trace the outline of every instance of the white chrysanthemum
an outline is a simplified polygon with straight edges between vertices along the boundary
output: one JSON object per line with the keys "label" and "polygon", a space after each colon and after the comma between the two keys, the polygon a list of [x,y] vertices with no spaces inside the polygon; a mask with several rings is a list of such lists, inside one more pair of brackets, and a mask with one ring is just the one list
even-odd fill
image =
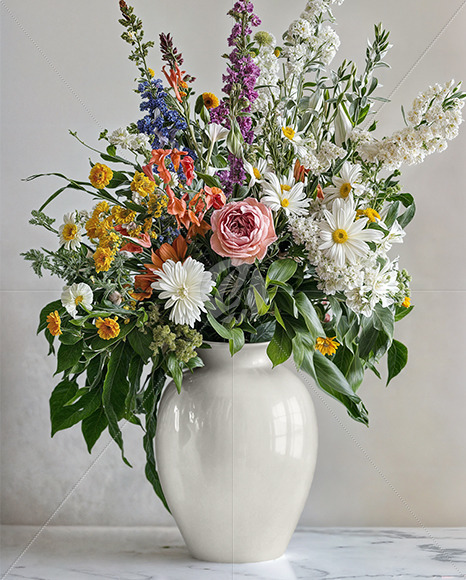
{"label": "white chrysanthemum", "polygon": [[143,133],[140,133],[136,135],[131,135],[129,143],[129,148],[133,150],[139,150],[143,149],[144,150],[151,151],[152,147],[151,144],[151,140],[149,136]]}
{"label": "white chrysanthemum", "polygon": [[293,177],[287,178],[279,178],[273,173],[267,173],[265,176],[266,180],[263,185],[263,193],[260,201],[275,211],[283,209],[286,215],[299,216],[306,215],[309,202],[303,189],[304,185],[302,182],[294,183]]}
{"label": "white chrysanthemum", "polygon": [[209,135],[210,140],[212,144],[216,142],[225,139],[228,135],[229,131],[230,130],[216,123],[210,123],[208,127]]}
{"label": "white chrysanthemum", "polygon": [[254,165],[248,162],[244,162],[244,168],[247,173],[250,177],[249,188],[251,188],[257,183],[261,183],[264,179],[266,174],[270,169],[269,165],[265,159],[259,158]]}
{"label": "white chrysanthemum", "polygon": [[133,137],[124,127],[121,127],[112,132],[112,133],[109,137],[109,142],[113,145],[117,145],[125,149],[129,148],[131,144]]}
{"label": "white chrysanthemum", "polygon": [[348,162],[345,162],[340,171],[340,177],[333,177],[332,180],[333,186],[329,186],[324,189],[324,195],[325,193],[324,202],[327,204],[331,203],[336,199],[347,199],[353,192],[357,195],[360,194],[363,188],[359,182],[360,174],[360,165],[352,165]]}
{"label": "white chrysanthemum", "polygon": [[166,300],[165,309],[171,308],[169,319],[177,324],[187,324],[193,328],[195,323],[200,320],[201,311],[206,312],[204,305],[214,284],[211,273],[205,271],[204,265],[190,257],[183,262],[176,262],[168,259],[163,265],[162,270],[158,271],[159,280],[152,284],[152,288],[160,291],[159,298]]}
{"label": "white chrysanthemum", "polygon": [[355,221],[356,215],[352,199],[350,197],[348,200],[336,199],[333,204],[332,211],[324,210],[325,221],[320,222],[320,237],[323,243],[320,244],[319,249],[339,266],[343,266],[347,260],[353,264],[359,256],[364,256],[369,252],[369,247],[366,242],[371,241],[379,241],[383,235],[381,231],[370,229],[364,229],[367,223],[368,219],[364,217]]}
{"label": "white chrysanthemum", "polygon": [[63,306],[72,317],[76,319],[78,305],[82,305],[87,310],[92,310],[93,293],[89,285],[82,283],[75,284],[69,286],[65,286],[61,295],[61,301]]}
{"label": "white chrysanthemum", "polygon": [[80,247],[82,239],[81,234],[81,227],[76,221],[76,216],[75,212],[64,215],[63,220],[64,223],[59,228],[60,245],[64,247],[69,250],[76,250]]}

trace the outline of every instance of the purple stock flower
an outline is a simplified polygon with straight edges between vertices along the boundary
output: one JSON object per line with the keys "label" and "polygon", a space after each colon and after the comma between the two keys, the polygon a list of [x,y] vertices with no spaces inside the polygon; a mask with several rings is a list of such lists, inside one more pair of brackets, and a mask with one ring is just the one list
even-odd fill
{"label": "purple stock flower", "polygon": [[[228,41],[229,46],[234,47],[229,56],[230,63],[227,68],[227,74],[223,75],[223,92],[227,95],[217,108],[211,110],[211,122],[217,123],[230,129],[230,107],[232,94],[241,105],[240,109],[242,114],[236,117],[242,135],[246,143],[251,144],[254,138],[251,117],[247,115],[251,110],[251,105],[257,98],[258,94],[254,89],[260,73],[259,67],[255,64],[247,47],[253,26],[259,26],[261,21],[253,12],[254,8],[252,3],[248,0],[238,0],[228,13],[236,20]],[[230,170],[224,170],[218,173],[226,194],[231,193],[235,183],[242,183],[245,178],[243,161],[230,153],[229,158]]]}

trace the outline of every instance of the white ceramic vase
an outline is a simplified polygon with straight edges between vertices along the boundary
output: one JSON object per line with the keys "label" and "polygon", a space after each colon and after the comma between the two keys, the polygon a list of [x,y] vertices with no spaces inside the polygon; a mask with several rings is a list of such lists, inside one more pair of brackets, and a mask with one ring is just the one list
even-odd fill
{"label": "white ceramic vase", "polygon": [[167,386],[160,401],[156,438],[156,455],[160,480],[169,506],[191,554],[198,559],[217,562],[254,562],[276,559],[284,553],[294,531],[308,495],[314,472],[317,450],[317,429],[314,409],[308,390],[294,373],[282,365],[274,369],[266,354],[267,343],[248,344],[232,358],[226,343],[212,343],[212,349],[200,351],[205,367],[185,375],[180,395],[172,382]]}

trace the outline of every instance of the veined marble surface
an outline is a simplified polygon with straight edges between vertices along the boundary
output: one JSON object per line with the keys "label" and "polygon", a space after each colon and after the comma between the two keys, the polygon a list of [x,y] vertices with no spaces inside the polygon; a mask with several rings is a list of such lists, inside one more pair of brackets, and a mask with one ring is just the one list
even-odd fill
{"label": "veined marble surface", "polygon": [[190,557],[176,528],[155,528],[149,527],[127,528],[48,526],[38,534],[39,529],[29,526],[2,526],[1,580],[25,579],[36,580],[88,580],[92,579],[129,580],[189,580],[193,579],[224,580],[247,578],[261,580],[326,580],[403,579],[466,578],[466,528],[313,528],[297,529],[285,555],[274,561],[252,564],[216,564],[195,560]]}

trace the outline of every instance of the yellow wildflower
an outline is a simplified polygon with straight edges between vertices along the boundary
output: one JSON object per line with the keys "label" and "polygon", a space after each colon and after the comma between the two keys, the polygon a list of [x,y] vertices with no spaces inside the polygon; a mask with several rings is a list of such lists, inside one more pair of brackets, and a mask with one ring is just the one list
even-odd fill
{"label": "yellow wildflower", "polygon": [[285,137],[292,141],[295,136],[295,132],[293,128],[289,126],[287,126],[282,128],[282,131]]}
{"label": "yellow wildflower", "polygon": [[155,75],[155,73],[153,69],[149,68],[148,67],[148,71],[151,77],[154,77]]}
{"label": "yellow wildflower", "polygon": [[378,218],[380,220],[381,218],[378,212],[375,210],[371,208],[367,208],[363,210],[360,209],[356,211],[357,217],[358,218],[364,215],[368,218],[369,222],[376,222]]}
{"label": "yellow wildflower", "polygon": [[411,301],[410,297],[406,296],[403,301],[402,304],[403,307],[408,308],[410,306],[411,302]]}
{"label": "yellow wildflower", "polygon": [[57,310],[48,314],[46,319],[48,324],[47,323],[47,328],[53,336],[62,335],[61,326],[61,319]]}
{"label": "yellow wildflower", "polygon": [[119,335],[120,331],[120,327],[117,321],[117,317],[113,318],[115,319],[109,318],[102,319],[100,316],[95,323],[100,337],[105,340],[109,340],[115,338]]}
{"label": "yellow wildflower", "polygon": [[279,58],[281,54],[281,49],[278,47],[276,47],[274,51],[274,54],[276,58]]}
{"label": "yellow wildflower", "polygon": [[98,163],[93,166],[89,175],[89,179],[92,185],[98,189],[103,189],[109,184],[113,177],[113,173],[110,168],[103,164]]}
{"label": "yellow wildflower", "polygon": [[220,103],[218,98],[215,94],[208,92],[206,92],[202,94],[204,104],[207,109],[210,109],[218,107]]}
{"label": "yellow wildflower", "polygon": [[164,208],[167,207],[168,202],[168,198],[166,195],[158,196],[154,194],[150,194],[147,201],[148,212],[155,218],[159,218],[162,214]]}
{"label": "yellow wildflower", "polygon": [[132,222],[136,219],[137,215],[135,211],[119,206],[114,206],[112,209],[112,216],[116,224],[128,224]]}
{"label": "yellow wildflower", "polygon": [[100,201],[95,207],[93,211],[93,216],[99,217],[101,213],[107,213],[109,210],[109,206],[108,202],[104,201]]}
{"label": "yellow wildflower", "polygon": [[335,339],[336,337],[331,338],[327,337],[317,337],[315,348],[324,355],[333,355],[337,349],[340,345]]}
{"label": "yellow wildflower", "polygon": [[108,271],[114,259],[114,252],[109,248],[98,247],[96,251],[93,256],[94,259],[96,272]]}
{"label": "yellow wildflower", "polygon": [[144,173],[140,172],[136,172],[134,176],[133,180],[131,184],[131,191],[136,192],[143,197],[145,197],[149,194],[153,193],[155,189],[155,182],[150,180]]}

